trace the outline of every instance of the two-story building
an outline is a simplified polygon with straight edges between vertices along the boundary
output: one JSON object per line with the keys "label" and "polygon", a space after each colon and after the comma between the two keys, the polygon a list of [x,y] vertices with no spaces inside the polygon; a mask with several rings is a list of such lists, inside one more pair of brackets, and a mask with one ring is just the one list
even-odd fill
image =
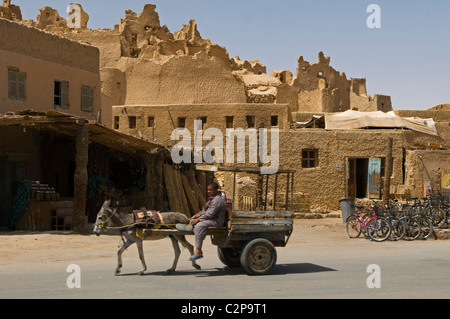
{"label": "two-story building", "polygon": [[91,120],[102,122],[102,118],[110,119],[102,114],[102,102],[107,103],[109,99],[102,95],[99,68],[99,52],[98,48],[67,39],[59,36],[4,19],[0,19],[0,114],[26,109],[44,112],[53,110],[78,116]]}

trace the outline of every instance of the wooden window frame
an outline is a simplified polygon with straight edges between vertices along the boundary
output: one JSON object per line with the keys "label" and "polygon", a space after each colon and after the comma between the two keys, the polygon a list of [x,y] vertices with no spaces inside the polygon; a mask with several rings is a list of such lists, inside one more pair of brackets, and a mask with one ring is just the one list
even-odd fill
{"label": "wooden window frame", "polygon": [[87,112],[93,112],[94,106],[94,88],[89,86],[82,86],[81,89],[81,110]]}
{"label": "wooden window frame", "polygon": [[129,125],[129,129],[136,129],[137,127],[137,117],[135,116],[128,116]]}
{"label": "wooden window frame", "polygon": [[55,81],[54,98],[54,107],[56,108],[65,109],[69,109],[69,82],[65,81]]}
{"label": "wooden window frame", "polygon": [[249,115],[247,116],[246,117],[247,128],[251,129],[252,128],[256,128],[256,117],[254,116]]}
{"label": "wooden window frame", "polygon": [[233,129],[234,127],[234,116],[227,116],[225,117],[226,127],[228,129]]}
{"label": "wooden window frame", "polygon": [[19,69],[13,68],[8,68],[8,95],[9,99],[14,100],[26,101],[26,73],[22,72],[19,71]]}
{"label": "wooden window frame", "polygon": [[154,128],[155,126],[155,117],[153,116],[148,116],[147,119],[147,127],[150,128]]}
{"label": "wooden window frame", "polygon": [[275,115],[276,116],[271,116],[270,121],[271,127],[279,127],[279,116]]}
{"label": "wooden window frame", "polygon": [[186,128],[186,117],[178,117],[178,128]]}
{"label": "wooden window frame", "polygon": [[302,168],[314,168],[319,167],[318,150],[319,149],[308,148],[310,149],[303,149],[302,152]]}

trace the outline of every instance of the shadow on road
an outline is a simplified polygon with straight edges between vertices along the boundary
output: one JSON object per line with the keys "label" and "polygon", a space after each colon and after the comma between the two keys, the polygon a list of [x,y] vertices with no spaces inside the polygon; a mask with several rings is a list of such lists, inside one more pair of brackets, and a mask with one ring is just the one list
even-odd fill
{"label": "shadow on road", "polygon": [[274,269],[273,274],[283,275],[288,274],[314,273],[325,272],[336,271],[338,270],[334,269],[314,264],[308,263],[296,263],[292,264],[283,264],[277,265]]}
{"label": "shadow on road", "polygon": [[[247,273],[240,267],[233,268],[225,267],[224,268],[204,269],[198,271],[196,270],[183,270],[177,271],[171,274],[166,274],[168,273],[162,271],[145,273],[143,276],[185,276],[208,277],[224,276],[239,275],[246,275]],[[273,271],[270,275],[277,275],[300,274],[315,273],[337,271],[337,270],[330,268],[314,264],[308,263],[294,263],[292,264],[282,264],[276,265]],[[121,274],[118,276],[130,276],[137,275],[137,273],[132,274]]]}

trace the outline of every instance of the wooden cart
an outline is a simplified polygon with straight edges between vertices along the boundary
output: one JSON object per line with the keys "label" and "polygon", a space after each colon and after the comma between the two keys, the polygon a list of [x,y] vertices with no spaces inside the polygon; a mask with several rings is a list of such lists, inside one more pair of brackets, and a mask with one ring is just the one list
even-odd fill
{"label": "wooden cart", "polygon": [[[234,211],[236,178],[236,173],[260,174],[260,170],[256,168],[217,167],[217,170],[230,172],[234,173],[233,200],[233,210],[228,212],[227,227],[217,228],[210,228],[208,234],[211,238],[212,244],[218,246],[218,256],[222,263],[230,267],[242,267],[249,275],[263,275],[270,274],[276,264],[277,256],[276,247],[286,247],[293,230],[293,200],[294,170],[279,170],[277,174],[271,175],[265,175],[265,192],[263,209],[258,211]],[[276,211],[276,203],[277,189],[279,176],[286,174],[286,192],[285,203],[286,211]],[[149,229],[144,231],[149,235],[154,234],[193,235],[193,232],[186,232],[169,229]],[[271,211],[266,211],[268,198],[269,177],[274,178],[274,187],[273,206]]]}

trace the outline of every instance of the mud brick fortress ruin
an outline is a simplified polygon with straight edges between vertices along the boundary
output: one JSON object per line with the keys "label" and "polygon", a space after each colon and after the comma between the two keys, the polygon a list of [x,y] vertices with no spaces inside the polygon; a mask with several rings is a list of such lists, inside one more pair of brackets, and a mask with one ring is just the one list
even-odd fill
{"label": "mud brick fortress ruin", "polygon": [[[331,67],[331,59],[319,51],[317,63],[310,63],[300,56],[295,76],[289,70],[280,70],[267,74],[265,66],[257,60],[247,61],[231,57],[225,48],[201,37],[196,21],[192,20],[174,33],[161,24],[155,5],[147,4],[139,14],[127,9],[124,18],[111,29],[91,29],[87,27],[89,16],[81,7],[81,28],[69,28],[67,20],[54,9],[43,7],[35,20],[22,20],[20,8],[5,0],[0,11],[0,82],[3,90],[0,94],[0,114],[27,108],[40,112],[55,111],[77,115],[138,139],[172,147],[175,142],[170,139],[173,130],[182,126],[194,132],[194,120],[202,120],[204,129],[217,128],[225,132],[229,128],[279,128],[279,149],[280,167],[296,170],[294,190],[296,211],[308,211],[312,208],[339,209],[339,200],[348,197],[363,199],[381,199],[387,172],[391,171],[390,193],[402,199],[423,194],[424,182],[437,191],[441,186],[441,168],[450,167],[450,105],[443,104],[424,111],[394,111],[390,95],[368,95],[365,79],[349,77]],[[53,91],[48,102],[42,103],[42,94],[33,95],[32,89],[43,90],[31,83],[27,84],[27,100],[11,101],[6,91],[8,79],[7,68],[16,62],[18,70],[28,73],[27,81],[32,77],[16,56],[26,56],[57,65],[67,76],[42,69],[37,71],[55,78],[51,81],[69,82],[70,93],[78,84],[93,88],[88,95],[88,107],[80,110],[79,99],[69,103],[53,104]],[[243,175],[238,177],[237,208],[242,208],[242,197],[256,199],[257,183],[255,179]],[[366,115],[365,127],[327,126],[342,116],[350,123],[362,115]],[[416,121],[414,125],[397,125],[383,127],[375,115],[381,113],[397,120]],[[230,177],[217,175],[228,192],[232,183]],[[33,50],[27,50],[23,39],[32,46]],[[391,149],[388,142],[390,137],[393,143]],[[374,175],[372,165],[378,166]],[[279,193],[281,203],[284,195]]]}

